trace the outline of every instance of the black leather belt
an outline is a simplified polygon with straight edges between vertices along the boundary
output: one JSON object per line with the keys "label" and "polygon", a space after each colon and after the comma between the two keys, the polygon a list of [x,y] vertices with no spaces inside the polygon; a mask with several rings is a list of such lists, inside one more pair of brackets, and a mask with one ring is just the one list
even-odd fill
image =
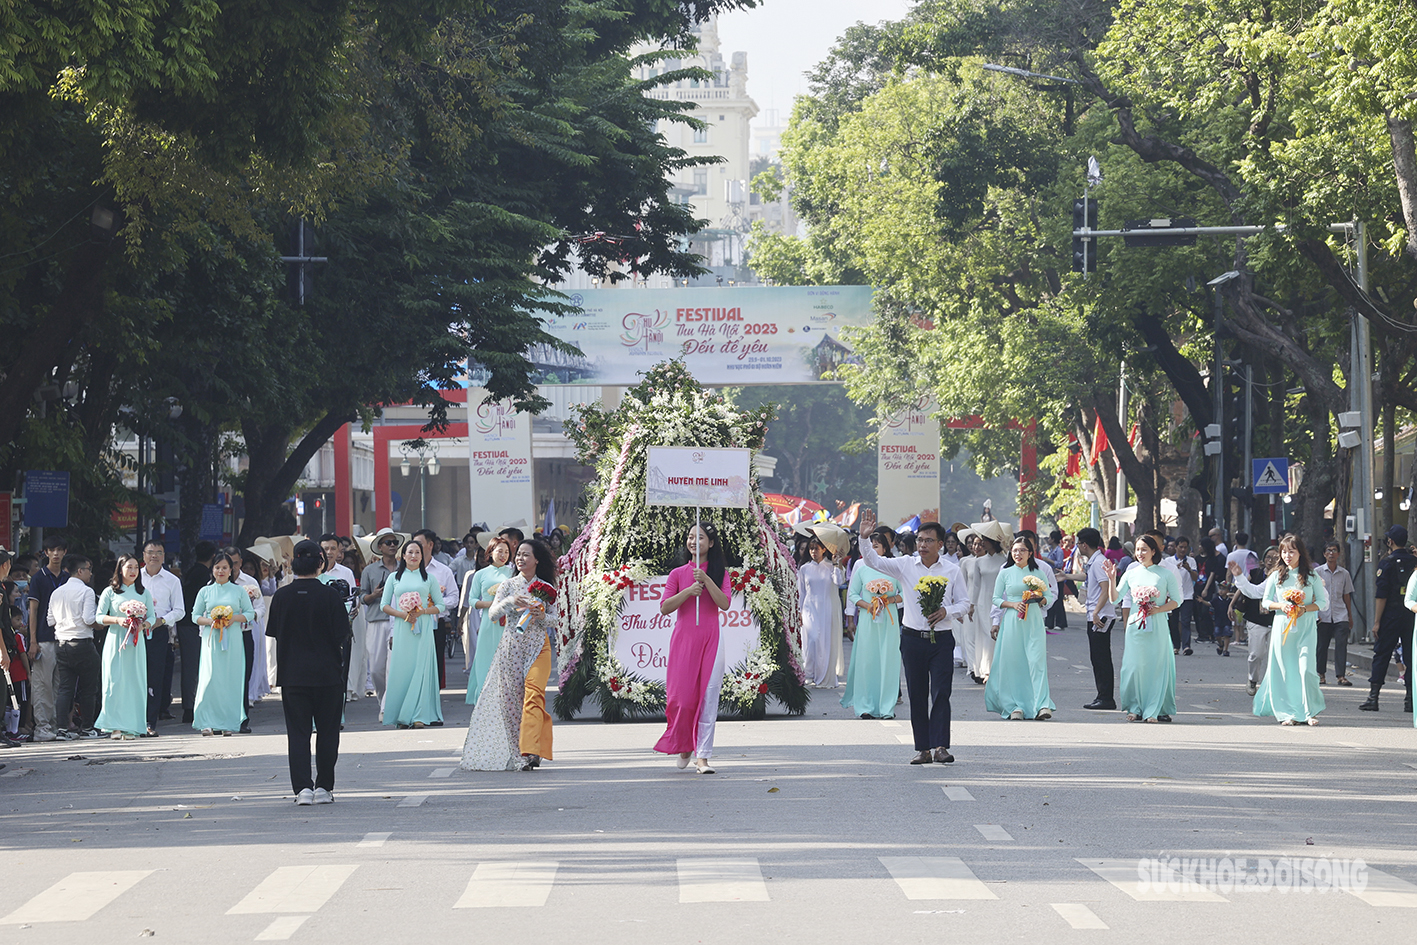
{"label": "black leather belt", "polygon": [[942,633],[948,631],[942,630],[933,631],[929,630],[919,630],[915,628],[903,626],[901,630],[902,635],[917,636],[928,640],[933,633]]}

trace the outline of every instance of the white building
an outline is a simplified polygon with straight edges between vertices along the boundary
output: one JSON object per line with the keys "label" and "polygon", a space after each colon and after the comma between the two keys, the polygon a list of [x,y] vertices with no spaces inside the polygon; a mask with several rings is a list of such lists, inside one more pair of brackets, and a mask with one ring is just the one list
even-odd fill
{"label": "white building", "polygon": [[749,225],[748,194],[751,171],[751,122],[760,109],[747,92],[747,53],[735,52],[726,60],[720,49],[716,15],[693,30],[699,41],[697,49],[640,69],[638,78],[645,79],[683,68],[699,68],[711,73],[711,78],[684,80],[651,91],[653,97],[691,102],[696,106],[691,116],[705,123],[705,128],[693,129],[677,123],[661,121],[659,130],[669,144],[693,156],[718,156],[724,163],[679,171],[674,178],[675,192],[692,205],[696,216],[708,220],[706,228],[691,239],[691,249],[704,257],[707,267],[720,271],[714,276],[698,280],[698,284],[712,284],[714,279],[742,263],[742,244]]}

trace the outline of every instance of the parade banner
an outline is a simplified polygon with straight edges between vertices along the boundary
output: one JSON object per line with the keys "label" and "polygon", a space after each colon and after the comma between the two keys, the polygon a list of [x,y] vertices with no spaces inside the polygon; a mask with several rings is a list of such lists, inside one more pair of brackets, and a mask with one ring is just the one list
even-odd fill
{"label": "parade banner", "polygon": [[518,521],[529,523],[535,520],[535,499],[531,439],[532,420],[531,415],[514,410],[507,401],[490,404],[480,403],[485,391],[470,390],[468,401],[469,473],[472,522],[485,522],[495,530],[502,524]]}
{"label": "parade banner", "polygon": [[931,399],[923,398],[905,411],[882,419],[878,443],[878,517],[880,522],[894,528],[918,515],[921,521],[937,521],[940,496],[940,426],[933,416],[934,404]]}
{"label": "parade banner", "polygon": [[[659,605],[665,595],[667,576],[656,576],[626,588],[619,613],[619,623],[611,649],[624,669],[648,681],[665,682],[671,634],[676,616],[660,614]],[[725,671],[743,663],[758,646],[760,629],[757,621],[747,606],[742,593],[735,593],[730,600],[730,609],[720,612],[720,645],[723,650]]]}
{"label": "parade banner", "polygon": [[749,508],[751,450],[730,448],[661,447],[648,447],[646,486],[646,504],[688,507]]}
{"label": "parade banner", "polygon": [[762,287],[581,290],[568,295],[579,311],[546,319],[545,331],[582,352],[572,356],[540,345],[527,354],[535,366],[534,381],[542,386],[573,385],[631,386],[639,383],[640,374],[660,362],[681,357],[699,384],[732,385],[825,383],[824,376],[843,363],[859,363],[850,345],[842,336],[842,328],[863,327],[873,322],[871,286],[839,286],[835,287]]}

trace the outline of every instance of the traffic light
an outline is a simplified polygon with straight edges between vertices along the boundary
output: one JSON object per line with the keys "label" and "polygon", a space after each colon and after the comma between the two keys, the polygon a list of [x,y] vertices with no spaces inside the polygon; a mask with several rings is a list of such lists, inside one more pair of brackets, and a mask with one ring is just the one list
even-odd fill
{"label": "traffic light", "polygon": [[1235,383],[1234,388],[1227,384],[1225,400],[1227,447],[1235,457],[1243,457],[1246,441],[1250,428],[1250,418],[1246,416],[1246,397],[1244,375],[1230,377]]}
{"label": "traffic light", "polygon": [[1097,268],[1098,240],[1094,237],[1077,236],[1077,231],[1085,229],[1097,229],[1099,204],[1097,200],[1085,197],[1074,200],[1072,216],[1074,236],[1072,240],[1072,269],[1076,272],[1095,272]]}

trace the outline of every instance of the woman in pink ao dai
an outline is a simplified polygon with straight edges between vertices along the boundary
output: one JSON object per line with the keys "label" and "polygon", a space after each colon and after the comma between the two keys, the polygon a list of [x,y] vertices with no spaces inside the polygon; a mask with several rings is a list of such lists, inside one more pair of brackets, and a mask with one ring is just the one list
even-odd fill
{"label": "woman in pink ao dai", "polygon": [[719,613],[730,606],[730,577],[713,526],[696,524],[690,531],[686,543],[690,562],[670,572],[660,607],[661,614],[677,614],[670,642],[666,684],[667,729],[655,746],[655,751],[677,755],[676,766],[686,768],[692,755],[698,774],[715,773],[710,765],[723,671]]}

